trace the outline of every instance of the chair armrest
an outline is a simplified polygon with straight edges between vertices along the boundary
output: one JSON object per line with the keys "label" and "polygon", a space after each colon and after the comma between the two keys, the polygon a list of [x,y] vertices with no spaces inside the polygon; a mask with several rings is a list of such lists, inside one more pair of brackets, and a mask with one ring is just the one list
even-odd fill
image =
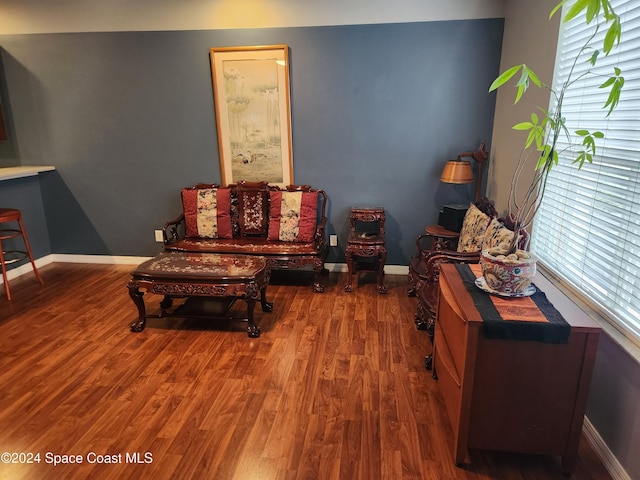
{"label": "chair armrest", "polygon": [[416,256],[418,257],[422,257],[427,253],[431,250],[425,246],[428,244],[426,244],[425,239],[427,239],[431,240],[432,238],[433,237],[429,234],[425,233],[419,235],[416,239],[416,247],[417,251]]}
{"label": "chair armrest", "polygon": [[185,218],[183,213],[175,219],[166,223],[163,227],[163,241],[164,245],[169,245],[176,242],[185,236]]}
{"label": "chair armrest", "polygon": [[456,232],[445,228],[439,225],[430,225],[425,228],[425,232],[430,235],[434,237],[442,238],[444,240],[449,240],[456,239],[460,237],[460,232]]}
{"label": "chair armrest", "polygon": [[[416,240],[417,252],[417,256],[424,256],[426,251],[427,254],[432,251],[448,251],[454,249],[461,233],[448,230],[438,225],[430,225],[425,228],[425,233],[418,236]],[[424,240],[427,238],[431,240],[429,249],[425,248],[426,243]]]}
{"label": "chair armrest", "polygon": [[440,268],[440,265],[444,263],[479,263],[480,259],[480,251],[476,252],[460,252],[444,250],[430,252],[425,258],[426,266],[426,270],[428,274],[436,275]]}

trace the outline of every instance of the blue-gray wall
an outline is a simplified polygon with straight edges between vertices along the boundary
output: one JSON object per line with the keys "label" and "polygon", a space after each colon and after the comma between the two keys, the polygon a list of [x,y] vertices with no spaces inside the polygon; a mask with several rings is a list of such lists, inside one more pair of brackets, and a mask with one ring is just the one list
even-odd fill
{"label": "blue-gray wall", "polygon": [[[387,212],[388,264],[406,265],[415,250],[415,239],[427,224],[434,223],[441,204],[467,202],[473,194],[472,186],[442,185],[438,179],[443,163],[463,150],[475,150],[481,141],[491,139],[495,99],[486,89],[498,72],[504,21],[498,19],[353,26],[201,31],[0,35],[3,73],[3,99],[12,140],[0,147],[0,166],[53,164],[57,170],[40,178],[52,253],[150,256],[159,250],[152,232],[181,211],[179,189],[194,183],[221,181],[208,49],[215,46],[285,44],[290,47],[294,181],[325,189],[329,197],[329,233],[338,233],[341,247],[333,248],[328,261],[343,262],[349,209],[353,204],[373,203],[383,205]],[[12,187],[0,181],[0,190]],[[37,249],[46,253],[48,244]]]}

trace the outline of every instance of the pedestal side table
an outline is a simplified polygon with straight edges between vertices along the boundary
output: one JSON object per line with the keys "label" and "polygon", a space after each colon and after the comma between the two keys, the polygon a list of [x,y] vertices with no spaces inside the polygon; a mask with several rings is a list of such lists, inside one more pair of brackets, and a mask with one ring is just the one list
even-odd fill
{"label": "pedestal side table", "polygon": [[377,271],[377,285],[378,293],[383,294],[387,291],[383,283],[384,271],[387,255],[385,236],[385,212],[382,206],[362,206],[352,208],[349,215],[350,227],[345,255],[348,268],[348,282],[344,288],[346,292],[352,292],[352,276],[358,270]]}

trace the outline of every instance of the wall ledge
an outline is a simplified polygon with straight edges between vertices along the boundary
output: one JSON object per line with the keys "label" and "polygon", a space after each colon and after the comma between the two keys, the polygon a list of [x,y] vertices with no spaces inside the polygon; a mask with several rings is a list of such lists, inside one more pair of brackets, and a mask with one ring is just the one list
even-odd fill
{"label": "wall ledge", "polygon": [[37,175],[42,172],[51,171],[55,170],[55,166],[22,166],[18,167],[4,167],[0,168],[0,181],[28,177]]}
{"label": "wall ledge", "polygon": [[607,319],[604,315],[600,313],[596,307],[590,304],[576,293],[573,288],[544,266],[538,263],[539,271],[552,283],[572,302],[594,320],[611,339],[616,344],[640,365],[640,343],[636,340],[632,339],[630,333],[626,333],[620,329],[623,327],[616,327],[612,320]]}

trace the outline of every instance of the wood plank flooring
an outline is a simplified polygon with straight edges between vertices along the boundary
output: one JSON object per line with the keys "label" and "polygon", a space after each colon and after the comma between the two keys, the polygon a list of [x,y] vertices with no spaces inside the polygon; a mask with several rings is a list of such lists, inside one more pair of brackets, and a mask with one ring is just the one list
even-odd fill
{"label": "wood plank flooring", "polygon": [[[412,324],[417,299],[406,296],[406,276],[386,276],[387,295],[377,295],[374,277],[361,273],[352,293],[343,292],[347,274],[330,274],[325,294],[312,293],[310,276],[295,271],[275,276],[267,296],[275,305],[272,313],[255,312],[263,334],[257,339],[247,338],[245,323],[164,318],[149,319],[143,333],[131,333],[128,326],[138,315],[126,287],[132,266],[53,264],[41,269],[46,283],[42,287],[30,273],[11,281],[13,302],[0,295],[0,452],[39,453],[40,463],[17,464],[0,463],[0,479],[258,479],[263,480],[354,479],[507,479],[534,480],[563,479],[557,458],[472,451],[470,464],[458,469],[451,458],[452,434],[437,383],[422,366],[429,339]],[[584,438],[573,480],[611,479]],[[146,294],[147,312],[159,312],[159,297]],[[70,461],[75,454],[82,463],[52,465],[53,459]]]}

